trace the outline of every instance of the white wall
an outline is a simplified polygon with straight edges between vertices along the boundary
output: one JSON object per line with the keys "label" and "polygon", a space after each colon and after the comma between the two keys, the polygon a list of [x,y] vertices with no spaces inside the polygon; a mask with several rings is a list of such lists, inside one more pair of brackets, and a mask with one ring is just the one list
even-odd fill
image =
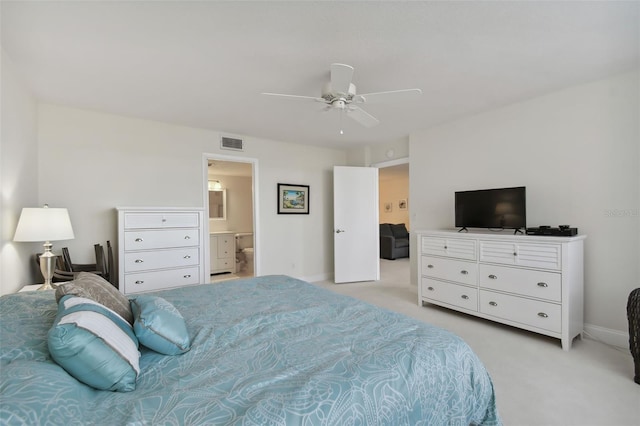
{"label": "white wall", "polygon": [[354,147],[347,150],[347,160],[350,166],[363,166],[367,167],[373,164],[406,158],[409,156],[409,141],[407,137],[402,139],[394,140],[373,145],[367,145]]}
{"label": "white wall", "polygon": [[564,90],[531,100],[445,124],[410,135],[410,209],[413,230],[454,227],[453,193],[458,190],[526,185],[527,191],[527,226],[570,224],[589,237],[585,242],[585,320],[588,330],[623,339],[628,327],[625,308],[629,292],[640,285],[640,246],[639,99],[639,75],[638,71]]}
{"label": "white wall", "polygon": [[[93,243],[116,240],[116,206],[204,206],[203,154],[230,154],[219,149],[219,132],[44,104],[40,104],[38,110],[38,144],[41,172],[39,181],[40,201],[68,208],[77,238],[66,243],[77,262],[92,261]],[[261,274],[283,273],[307,279],[327,277],[333,271],[332,206],[332,166],[345,164],[346,154],[342,151],[309,147],[243,136],[246,145],[244,153],[230,152],[235,155],[259,159],[259,211],[260,253],[255,255]],[[276,214],[276,190],[278,181],[310,185],[311,215],[297,216]]]}
{"label": "white wall", "polygon": [[[409,218],[409,208],[402,210],[399,207],[399,200],[409,200],[409,177],[408,174],[405,176],[397,176],[386,179],[380,178],[379,183],[380,206],[379,213],[379,223],[404,223],[410,231],[411,226]],[[392,209],[390,213],[385,210],[385,205],[388,201],[392,204]]]}
{"label": "white wall", "polygon": [[23,285],[35,283],[33,254],[43,251],[42,243],[12,242],[22,207],[39,207],[38,198],[38,159],[36,129],[36,120],[37,114],[36,101],[18,76],[10,59],[2,50],[1,61],[2,70],[1,77],[1,107],[0,184],[3,193],[0,202],[1,221],[0,262],[0,294],[12,293],[20,289]]}

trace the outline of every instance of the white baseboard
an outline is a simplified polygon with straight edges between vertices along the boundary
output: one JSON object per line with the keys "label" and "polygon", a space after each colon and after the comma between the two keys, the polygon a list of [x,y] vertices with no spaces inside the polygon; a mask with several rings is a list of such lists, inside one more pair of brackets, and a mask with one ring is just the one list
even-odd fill
{"label": "white baseboard", "polygon": [[311,276],[300,277],[299,279],[312,283],[315,282],[333,280],[333,274],[331,273],[322,273],[324,274],[320,274]]}
{"label": "white baseboard", "polygon": [[622,348],[629,349],[629,334],[626,332],[602,327],[590,324],[584,324],[584,330],[586,337],[599,341],[606,344]]}

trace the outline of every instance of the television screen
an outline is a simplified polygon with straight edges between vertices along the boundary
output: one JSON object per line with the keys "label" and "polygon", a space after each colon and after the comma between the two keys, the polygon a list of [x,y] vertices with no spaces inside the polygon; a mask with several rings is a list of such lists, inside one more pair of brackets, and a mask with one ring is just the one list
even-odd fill
{"label": "television screen", "polygon": [[526,228],[526,194],[525,187],[477,190],[455,192],[455,226],[463,228],[480,228],[513,229]]}

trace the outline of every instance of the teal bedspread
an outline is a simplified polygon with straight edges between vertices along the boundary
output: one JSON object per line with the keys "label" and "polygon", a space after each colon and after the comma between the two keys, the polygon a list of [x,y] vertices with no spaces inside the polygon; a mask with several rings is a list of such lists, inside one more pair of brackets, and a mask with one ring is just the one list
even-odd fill
{"label": "teal bedspread", "polygon": [[135,391],[124,393],[95,390],[77,381],[51,360],[46,343],[46,334],[55,317],[56,306],[53,292],[28,292],[0,297],[0,423],[14,425],[390,425],[439,425],[500,424],[491,380],[480,360],[460,338],[444,330],[286,276],[268,276],[258,278],[203,285],[154,293],[173,303],[185,318],[192,341],[192,349],[183,355],[164,356],[141,347],[140,373]]}

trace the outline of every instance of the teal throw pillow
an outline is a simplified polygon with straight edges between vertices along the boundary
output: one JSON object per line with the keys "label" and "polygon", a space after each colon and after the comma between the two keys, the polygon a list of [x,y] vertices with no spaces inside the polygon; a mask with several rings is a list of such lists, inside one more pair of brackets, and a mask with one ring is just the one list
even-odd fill
{"label": "teal throw pillow", "polygon": [[133,329],[140,343],[145,346],[157,352],[167,355],[177,355],[187,352],[190,348],[191,344],[186,325],[184,319],[178,310],[169,302],[159,296],[141,295],[131,299],[131,304],[134,320]]}
{"label": "teal throw pillow", "polygon": [[127,392],[135,389],[137,377],[140,371],[139,360],[138,341],[130,324],[114,311],[90,299],[68,295],[61,298],[58,307],[58,313],[52,327],[48,333],[48,346],[51,357],[72,376],[95,389]]}

